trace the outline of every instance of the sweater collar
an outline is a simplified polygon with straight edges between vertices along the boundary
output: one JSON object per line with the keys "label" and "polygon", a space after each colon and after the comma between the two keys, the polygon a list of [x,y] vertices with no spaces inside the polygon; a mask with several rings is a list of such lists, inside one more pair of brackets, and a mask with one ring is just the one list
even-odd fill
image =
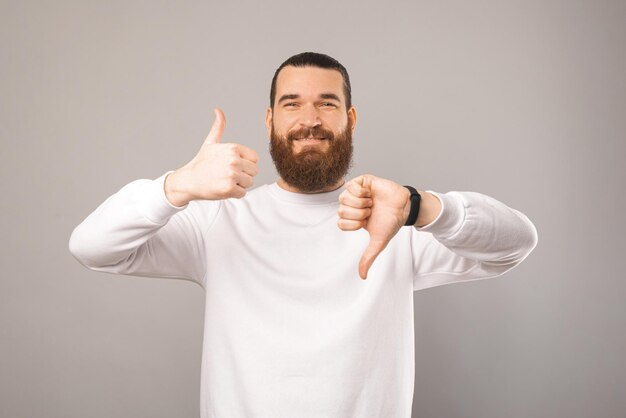
{"label": "sweater collar", "polygon": [[295,203],[311,205],[338,203],[338,196],[345,190],[347,182],[338,188],[329,192],[315,193],[302,193],[292,192],[284,189],[275,182],[268,185],[269,190],[273,196],[280,200]]}

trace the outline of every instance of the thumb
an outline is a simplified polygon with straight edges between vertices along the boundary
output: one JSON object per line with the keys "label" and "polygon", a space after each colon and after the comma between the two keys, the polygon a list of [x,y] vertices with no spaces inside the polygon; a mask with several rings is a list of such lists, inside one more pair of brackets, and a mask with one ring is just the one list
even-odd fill
{"label": "thumb", "polygon": [[363,254],[359,263],[359,275],[364,281],[367,277],[367,274],[372,265],[374,261],[386,246],[387,243],[370,240],[368,246]]}
{"label": "thumb", "polygon": [[216,108],[214,109],[215,115],[215,119],[212,126],[210,131],[206,139],[205,138],[205,143],[213,144],[221,142],[221,137],[224,130],[225,124],[225,117],[221,109]]}

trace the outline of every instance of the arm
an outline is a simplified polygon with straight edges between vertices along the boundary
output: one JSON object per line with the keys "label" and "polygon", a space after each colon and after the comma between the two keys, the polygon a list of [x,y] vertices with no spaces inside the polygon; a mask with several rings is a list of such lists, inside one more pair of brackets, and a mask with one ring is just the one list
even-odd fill
{"label": "arm", "polygon": [[175,171],[170,171],[155,180],[142,179],[129,183],[103,203],[74,230],[70,238],[69,250],[80,263],[93,270],[129,275],[180,278],[192,280],[202,285],[206,271],[204,235],[216,217],[223,199],[243,197],[253,183],[252,179],[258,172],[258,155],[254,150],[239,144],[231,143],[221,144],[221,138],[225,125],[225,120],[222,110],[215,108],[216,118],[208,135],[195,157],[186,165]]}
{"label": "arm", "polygon": [[[413,257],[415,290],[457,281],[493,277],[501,274],[517,265],[533,250],[537,243],[537,230],[525,215],[484,194],[472,192],[450,192],[446,194],[422,190],[423,206],[415,223],[410,229],[411,249]],[[366,279],[368,270],[378,255],[405,224],[409,215],[410,203],[410,191],[396,182],[369,174],[365,174],[350,180],[339,197],[338,225],[341,230],[350,231],[364,228],[369,234],[370,240],[359,263],[359,274],[362,279]]]}
{"label": "arm", "polygon": [[[194,281],[202,285],[206,267],[204,239],[204,233],[218,213],[220,201],[191,202],[181,207],[176,207],[166,199],[164,187],[165,178],[173,171],[169,171],[155,180],[143,179],[133,181],[108,198],[72,232],[69,242],[69,250],[78,261],[89,269],[110,273],[158,277],[180,278]],[[200,212],[209,208],[208,212]]]}
{"label": "arm", "polygon": [[461,281],[489,278],[498,276],[513,268],[524,260],[536,246],[538,241],[537,230],[531,221],[522,213],[489,196],[474,192],[449,192],[445,194],[428,191],[440,201],[441,209],[435,219],[420,228],[420,217],[412,229],[411,239],[414,257],[414,290]]}

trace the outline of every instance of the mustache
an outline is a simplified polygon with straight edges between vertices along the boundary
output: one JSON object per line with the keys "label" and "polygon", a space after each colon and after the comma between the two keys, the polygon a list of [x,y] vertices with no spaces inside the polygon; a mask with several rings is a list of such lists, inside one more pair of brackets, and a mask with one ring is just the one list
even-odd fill
{"label": "mustache", "polygon": [[287,138],[291,141],[298,139],[310,137],[315,137],[319,138],[322,137],[330,140],[334,139],[334,135],[332,131],[326,129],[320,126],[314,126],[316,127],[305,128],[295,131],[293,131],[287,134]]}

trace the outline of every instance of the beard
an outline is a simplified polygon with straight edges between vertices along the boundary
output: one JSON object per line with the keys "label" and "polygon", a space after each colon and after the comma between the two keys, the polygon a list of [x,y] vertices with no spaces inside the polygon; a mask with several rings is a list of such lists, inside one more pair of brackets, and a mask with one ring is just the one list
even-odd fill
{"label": "beard", "polygon": [[[349,126],[342,132],[335,136],[333,132],[319,126],[311,128],[306,128],[288,133],[286,137],[275,134],[273,120],[270,135],[270,153],[278,173],[286,183],[304,193],[310,193],[321,192],[338,183],[340,179],[344,178],[352,166],[352,157],[353,151],[351,130]],[[294,152],[294,140],[307,137],[324,137],[328,143],[328,147],[321,144],[302,145],[298,153]]]}

